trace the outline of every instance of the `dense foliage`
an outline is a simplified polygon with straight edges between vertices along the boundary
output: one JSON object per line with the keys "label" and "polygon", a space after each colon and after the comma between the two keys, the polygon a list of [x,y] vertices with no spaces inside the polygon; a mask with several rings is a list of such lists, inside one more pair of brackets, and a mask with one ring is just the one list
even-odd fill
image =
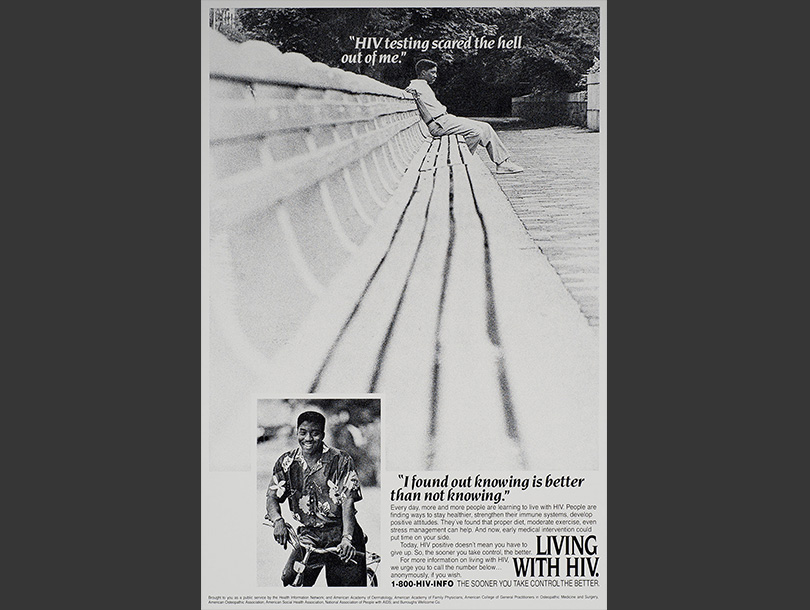
{"label": "dense foliage", "polygon": [[[599,9],[595,7],[573,8],[487,8],[399,8],[237,9],[240,35],[274,44],[285,52],[298,52],[331,66],[362,73],[397,87],[404,87],[414,75],[412,66],[422,57],[430,58],[439,64],[439,78],[434,87],[440,100],[453,112],[473,116],[508,114],[511,97],[533,93],[544,95],[576,90],[583,76],[599,58]],[[345,63],[340,60],[347,54],[356,52],[352,37],[379,37],[394,40],[465,40],[470,37],[494,40],[501,36],[509,40],[521,35],[521,49],[479,49],[471,48],[439,49],[423,52],[417,49],[408,50],[401,62],[388,64]]]}

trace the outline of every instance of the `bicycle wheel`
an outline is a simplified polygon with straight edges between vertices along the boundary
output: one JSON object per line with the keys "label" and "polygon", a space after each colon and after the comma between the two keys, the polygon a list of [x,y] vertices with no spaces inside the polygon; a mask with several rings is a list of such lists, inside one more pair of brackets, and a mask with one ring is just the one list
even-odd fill
{"label": "bicycle wheel", "polygon": [[378,582],[375,571],[371,568],[367,568],[368,586],[378,587]]}

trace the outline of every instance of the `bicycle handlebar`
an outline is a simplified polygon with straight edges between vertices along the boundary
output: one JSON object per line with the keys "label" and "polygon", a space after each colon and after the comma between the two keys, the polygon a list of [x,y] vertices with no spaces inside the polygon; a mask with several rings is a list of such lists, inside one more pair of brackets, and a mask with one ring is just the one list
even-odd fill
{"label": "bicycle handlebar", "polygon": [[[285,527],[287,531],[289,542],[296,548],[300,548],[313,554],[325,555],[330,553],[339,554],[339,547],[333,547],[319,548],[309,545],[303,543],[292,525],[285,522]],[[364,552],[368,564],[378,563],[381,558],[376,553],[368,552]],[[263,524],[273,528],[273,524],[265,520]],[[355,554],[360,555],[360,551],[352,547]],[[354,559],[350,557],[349,561],[356,563]]]}

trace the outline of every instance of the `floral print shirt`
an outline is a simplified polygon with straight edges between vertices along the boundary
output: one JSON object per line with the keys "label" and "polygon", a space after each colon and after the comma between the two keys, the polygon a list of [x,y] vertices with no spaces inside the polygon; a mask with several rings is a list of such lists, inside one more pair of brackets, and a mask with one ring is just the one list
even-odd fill
{"label": "floral print shirt", "polygon": [[299,447],[282,454],[276,462],[267,494],[275,494],[280,503],[288,500],[288,505],[297,520],[304,526],[317,527],[330,527],[342,524],[342,504],[348,496],[359,502],[362,498],[359,479],[351,456],[343,451],[332,448],[324,444],[320,459],[314,467],[310,467],[306,462]]}

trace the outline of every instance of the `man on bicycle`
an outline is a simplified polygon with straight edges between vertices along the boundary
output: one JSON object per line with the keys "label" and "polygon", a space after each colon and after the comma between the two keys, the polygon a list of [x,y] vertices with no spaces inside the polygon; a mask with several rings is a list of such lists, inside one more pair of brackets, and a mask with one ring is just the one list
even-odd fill
{"label": "man on bicycle", "polygon": [[[298,447],[281,455],[276,462],[267,494],[265,519],[273,523],[275,540],[286,549],[288,541],[287,525],[281,513],[281,504],[286,500],[296,520],[302,524],[298,529],[298,536],[303,544],[317,548],[338,547],[339,557],[325,554],[326,581],[328,586],[366,586],[365,535],[356,520],[355,502],[362,500],[359,480],[351,455],[324,444],[325,417],[316,411],[306,411],[299,416],[297,422]],[[289,586],[295,578],[294,563],[303,559],[304,551],[300,548],[294,548],[282,572],[282,584]],[[321,566],[304,571],[302,586],[312,586],[318,578]]]}

